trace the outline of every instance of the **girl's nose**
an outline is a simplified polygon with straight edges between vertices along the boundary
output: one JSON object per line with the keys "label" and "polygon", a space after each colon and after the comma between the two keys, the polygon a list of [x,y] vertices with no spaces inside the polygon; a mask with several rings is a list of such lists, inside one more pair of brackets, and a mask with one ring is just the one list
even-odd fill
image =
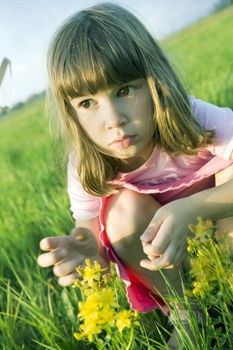
{"label": "girl's nose", "polygon": [[105,125],[107,129],[110,129],[120,127],[126,124],[127,122],[127,118],[124,112],[117,103],[114,103],[114,101],[108,101],[105,105],[104,111],[103,112],[105,116]]}

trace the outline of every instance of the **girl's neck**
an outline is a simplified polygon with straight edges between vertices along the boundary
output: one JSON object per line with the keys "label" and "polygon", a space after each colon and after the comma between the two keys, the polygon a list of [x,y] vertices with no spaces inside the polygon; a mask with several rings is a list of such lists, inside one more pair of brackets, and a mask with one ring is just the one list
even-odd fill
{"label": "girl's neck", "polygon": [[147,148],[141,151],[141,153],[131,158],[125,159],[126,160],[121,160],[120,172],[125,173],[133,171],[137,169],[143,165],[149,158],[151,155],[153,151],[155,146],[153,141],[153,143],[150,143]]}

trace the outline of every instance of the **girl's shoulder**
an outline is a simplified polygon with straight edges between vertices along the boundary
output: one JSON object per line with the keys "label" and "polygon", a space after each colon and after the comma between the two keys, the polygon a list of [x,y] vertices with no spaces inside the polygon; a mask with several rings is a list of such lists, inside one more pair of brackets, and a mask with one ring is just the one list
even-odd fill
{"label": "girl's shoulder", "polygon": [[205,130],[215,130],[215,139],[213,145],[209,147],[211,152],[216,155],[220,156],[226,159],[230,158],[233,148],[233,112],[230,108],[226,107],[220,107],[204,101],[197,99],[193,96],[190,96],[190,101],[193,113],[201,125]]}
{"label": "girl's shoulder", "polygon": [[67,190],[69,197],[71,206],[70,209],[75,220],[85,220],[90,219],[99,215],[100,205],[100,198],[89,194],[84,190],[80,181],[77,171],[78,164],[78,160],[75,152],[73,150],[69,155],[68,161],[67,172]]}
{"label": "girl's shoulder", "polygon": [[198,120],[203,127],[207,130],[214,130],[217,132],[218,129],[222,129],[227,126],[233,128],[233,112],[230,108],[226,107],[220,107],[216,105],[201,100],[194,97],[195,96],[190,96],[190,101],[192,110],[194,115]]}

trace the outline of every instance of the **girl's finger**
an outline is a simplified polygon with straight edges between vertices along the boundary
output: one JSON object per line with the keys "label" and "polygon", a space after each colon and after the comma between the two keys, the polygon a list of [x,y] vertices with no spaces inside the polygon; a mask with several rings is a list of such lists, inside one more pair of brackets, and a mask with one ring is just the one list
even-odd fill
{"label": "girl's finger", "polygon": [[183,260],[185,255],[185,246],[181,246],[177,251],[176,255],[174,259],[174,263],[176,266],[182,263]]}
{"label": "girl's finger", "polygon": [[43,254],[38,257],[37,259],[37,263],[42,267],[48,267],[53,265],[57,263],[65,258],[67,254],[67,252],[65,249],[61,248],[58,248],[48,253]]}
{"label": "girl's finger", "polygon": [[[183,259],[184,252],[184,248],[185,247],[181,246],[177,249],[178,248],[171,248],[175,253],[174,255],[167,259],[173,260],[171,261],[173,262],[169,265],[163,267],[163,269],[173,269],[178,267],[181,263]],[[172,247],[172,244],[171,245]]]}
{"label": "girl's finger", "polygon": [[164,253],[160,258],[154,260],[155,267],[156,265],[161,269],[165,269],[170,268],[170,269],[175,267],[175,259],[177,252],[178,249],[179,251],[179,247],[178,247],[173,243],[171,243],[167,248]]}
{"label": "girl's finger", "polygon": [[149,260],[141,260],[140,265],[145,268],[150,269],[148,270],[155,271],[160,269],[173,268],[174,268],[174,261],[176,254],[176,248],[175,250],[173,244],[170,244],[164,253],[164,254],[157,258],[151,261]]}
{"label": "girl's finger", "polygon": [[53,250],[57,248],[60,244],[62,239],[64,239],[64,237],[46,237],[40,241],[40,249],[46,251]]}
{"label": "girl's finger", "polygon": [[152,241],[155,237],[161,225],[161,224],[156,217],[154,217],[143,234],[140,236],[140,240],[144,243],[147,243]]}
{"label": "girl's finger", "polygon": [[70,274],[74,272],[77,266],[83,263],[83,258],[81,257],[75,257],[74,259],[66,260],[62,261],[54,266],[53,271],[54,274],[58,277],[65,276]]}
{"label": "girl's finger", "polygon": [[155,254],[154,249],[151,243],[148,243],[142,242],[142,247],[144,252],[149,258],[150,260],[151,258],[150,259],[151,256],[153,261],[153,257],[156,258],[156,257],[160,257],[163,253],[163,251],[159,251],[157,250]]}
{"label": "girl's finger", "polygon": [[154,261],[144,259],[140,261],[140,266],[151,271],[156,271],[160,268],[155,267]]}
{"label": "girl's finger", "polygon": [[64,276],[63,276],[58,279],[58,283],[62,286],[65,287],[73,284],[74,281],[79,278],[79,276],[78,272],[74,272],[68,275]]}
{"label": "girl's finger", "polygon": [[152,255],[148,255],[149,260],[153,261],[155,259],[159,257],[159,256]]}
{"label": "girl's finger", "polygon": [[156,255],[160,255],[164,254],[170,244],[172,236],[175,234],[173,224],[171,221],[169,224],[168,220],[166,221],[164,221],[162,225],[160,227],[158,232],[156,236],[152,242],[152,254]]}
{"label": "girl's finger", "polygon": [[164,269],[172,269],[176,267],[176,265],[174,264],[167,265],[162,267],[160,263],[158,262],[157,264],[156,260],[141,260],[140,262],[140,266],[147,269],[151,271],[156,271]]}

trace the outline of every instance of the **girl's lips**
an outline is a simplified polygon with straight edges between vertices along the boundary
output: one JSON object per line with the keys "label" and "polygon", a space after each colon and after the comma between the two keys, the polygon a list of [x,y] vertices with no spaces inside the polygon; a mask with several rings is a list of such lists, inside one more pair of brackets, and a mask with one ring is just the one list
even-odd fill
{"label": "girl's lips", "polygon": [[118,140],[114,141],[110,144],[111,146],[111,147],[119,149],[127,148],[128,147],[134,143],[135,136],[126,136]]}

